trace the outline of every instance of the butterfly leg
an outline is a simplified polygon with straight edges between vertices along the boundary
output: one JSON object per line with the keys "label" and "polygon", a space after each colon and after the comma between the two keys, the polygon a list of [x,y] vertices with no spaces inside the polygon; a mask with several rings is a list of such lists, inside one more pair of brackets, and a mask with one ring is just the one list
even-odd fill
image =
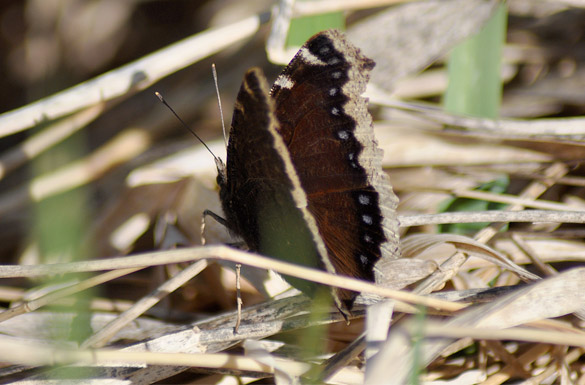
{"label": "butterfly leg", "polygon": [[[240,282],[241,274],[241,264],[237,263],[236,266],[236,284],[237,306],[237,312],[236,323],[234,329],[234,334],[237,334],[241,321],[242,316],[241,314],[242,306],[243,302],[241,296],[241,286]],[[227,221],[223,218],[215,213],[209,210],[204,210],[202,215],[201,234],[201,242],[203,246],[206,243],[204,234],[206,222],[206,216],[210,216],[223,226],[229,229],[227,225]]]}
{"label": "butterfly leg", "polygon": [[227,221],[222,217],[215,213],[207,209],[203,211],[201,227],[201,244],[204,245],[206,244],[206,241],[204,233],[206,225],[206,217],[209,216],[216,220],[217,222],[227,228],[229,228],[227,225]]}
{"label": "butterfly leg", "polygon": [[[206,224],[206,216],[210,216],[217,222],[228,229],[229,232],[229,227],[226,220],[222,217],[215,213],[209,210],[204,210],[203,212],[201,228],[201,235],[202,245],[205,245],[206,243],[204,235],[204,232]],[[241,241],[232,242],[226,243],[227,245],[243,250],[248,250],[247,246],[246,246],[245,242]]]}

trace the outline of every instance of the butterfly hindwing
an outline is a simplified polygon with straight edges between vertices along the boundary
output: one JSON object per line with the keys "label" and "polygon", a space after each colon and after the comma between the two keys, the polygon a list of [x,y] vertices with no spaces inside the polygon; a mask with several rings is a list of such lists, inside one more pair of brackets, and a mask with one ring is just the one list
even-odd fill
{"label": "butterfly hindwing", "polygon": [[[259,69],[253,68],[247,72],[238,94],[233,116],[227,152],[227,161],[224,178],[219,177],[220,195],[227,222],[232,230],[243,238],[251,250],[282,260],[320,269],[326,250],[318,232],[316,222],[312,215],[308,212],[306,194],[302,189],[286,148],[278,131],[278,122],[274,113],[274,103],[270,96],[266,80]],[[315,286],[304,280],[287,277],[289,282],[303,291],[311,293]]]}

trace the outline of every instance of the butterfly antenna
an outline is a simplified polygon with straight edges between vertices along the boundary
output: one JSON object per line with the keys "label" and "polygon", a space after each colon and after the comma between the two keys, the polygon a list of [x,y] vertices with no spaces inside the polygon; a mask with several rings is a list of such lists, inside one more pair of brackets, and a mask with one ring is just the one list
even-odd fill
{"label": "butterfly antenna", "polygon": [[221,119],[222,128],[225,146],[227,147],[227,138],[224,120],[222,105],[219,91],[218,82],[218,78],[215,64],[213,62],[212,67],[212,72],[217,95],[218,103]]}
{"label": "butterfly antenna", "polygon": [[162,103],[170,110],[186,129],[196,137],[210,153],[214,158],[216,163],[220,162],[222,161],[218,158],[216,156],[202,139],[187,125],[175,111],[166,101],[163,97],[159,92],[155,92],[155,94]]}

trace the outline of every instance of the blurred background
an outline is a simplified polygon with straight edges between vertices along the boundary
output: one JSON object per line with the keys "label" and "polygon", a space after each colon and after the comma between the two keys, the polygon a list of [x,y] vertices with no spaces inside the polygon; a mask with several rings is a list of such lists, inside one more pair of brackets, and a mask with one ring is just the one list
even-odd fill
{"label": "blurred background", "polygon": [[[187,123],[221,156],[223,149],[220,118],[210,66],[216,62],[226,123],[228,127],[235,96],[245,70],[253,66],[263,67],[271,83],[283,66],[268,63],[265,47],[271,25],[263,24],[251,38],[234,44],[163,79],[146,89],[136,93],[129,78],[127,94],[97,104],[89,113],[40,122],[33,127],[0,136],[0,161],[3,167],[0,182],[0,264],[51,262],[88,259],[166,248],[173,244],[198,244],[201,210],[218,207],[213,159],[153,95],[159,90]],[[0,1],[0,112],[6,113],[111,71],[187,37],[215,27],[227,25],[256,14],[269,14],[274,1],[72,0]],[[496,51],[502,58],[501,81],[497,85],[499,117],[530,118],[581,116],[585,110],[585,10],[562,1],[534,1],[511,0],[503,16],[505,44]],[[411,191],[413,180],[430,183],[429,170],[444,172],[455,178],[462,178],[462,156],[448,147],[443,150],[425,146],[419,139],[402,142],[403,136],[386,134],[380,137],[395,190],[402,197],[401,213],[433,213],[451,194],[447,191],[431,194]],[[472,34],[454,22],[447,31],[433,30],[433,13],[418,16],[419,24],[393,32],[406,42],[419,25],[431,26],[427,38],[430,47],[443,34],[461,34],[416,70],[402,75],[386,91],[393,91],[392,98],[427,102],[442,107],[450,75],[446,64],[453,45]],[[574,176],[581,177],[582,147],[536,140],[518,144],[513,156],[501,155],[500,163],[518,163],[523,176],[498,191],[518,192],[527,182],[527,174],[540,172],[540,164],[556,157],[568,161]],[[207,301],[202,299],[217,294],[213,282],[222,281],[212,272],[207,281],[184,294],[184,310],[233,308],[233,286],[229,297]],[[102,293],[137,299],[152,285],[149,274],[136,277],[138,292],[115,286]],[[55,144],[41,134],[55,131],[57,123],[70,124],[69,119],[87,121]],[[341,13],[349,27],[386,9],[384,4],[378,7]],[[380,105],[372,104],[375,120],[405,126],[404,120]],[[3,297],[7,304],[33,283],[23,280],[7,280],[2,284],[16,289]],[[473,188],[495,179],[500,171],[480,171],[464,185]],[[180,154],[187,155],[153,173],[141,167]],[[26,142],[34,138],[43,149],[30,156]],[[570,196],[576,200],[583,191],[581,182],[574,182]],[[547,199],[560,200],[567,191],[566,187],[551,192]],[[389,45],[377,54],[389,57],[401,47]],[[455,142],[461,152],[469,145],[456,138],[440,139]],[[496,155],[490,147],[476,166]],[[407,63],[415,57],[403,56],[392,60]],[[384,70],[384,60],[379,58],[378,74]],[[196,178],[183,178],[197,168]],[[226,239],[219,229],[215,239]],[[454,186],[462,180],[448,179]],[[377,26],[380,32],[392,26]],[[378,41],[377,35],[370,35],[370,41]]]}
{"label": "blurred background", "polygon": [[[211,0],[207,1],[149,0],[7,0],[0,2],[0,207],[0,265],[25,265],[86,260],[200,244],[201,212],[208,208],[220,213],[213,158],[153,95],[159,90],[181,117],[221,157],[225,157],[221,121],[210,64],[217,66],[225,122],[229,127],[234,99],[246,69],[261,66],[271,83],[284,66],[268,62],[266,51],[271,25],[265,22],[250,36],[140,89],[141,77],[121,79],[127,92],[113,98],[105,97],[87,108],[55,119],[33,113],[35,125],[14,124],[12,110],[28,111],[30,104],[108,73],[185,38],[259,14],[267,21],[275,2],[266,0]],[[583,2],[510,0],[496,17],[498,23],[470,50],[491,64],[495,79],[489,86],[475,85],[476,69],[466,75],[455,63],[458,49],[492,17],[493,9],[463,13],[463,4],[486,5],[495,1],[415,1],[436,6],[436,11],[422,12],[417,6],[404,24],[374,22],[370,33],[350,34],[386,10],[400,10],[404,3],[384,1],[370,9],[339,12],[353,42],[378,61],[371,84],[383,92],[370,102],[380,146],[385,150],[384,166],[400,199],[399,214],[423,214],[450,211],[502,208],[503,202],[463,199],[457,195],[463,190],[515,196],[532,183],[542,182],[546,189],[528,198],[545,200],[574,210],[585,208],[584,143],[585,124],[578,120],[575,135],[556,136],[552,131],[539,136],[509,132],[465,131],[466,126],[446,131],[441,123],[431,124],[387,105],[397,101],[421,102],[425,106],[477,117],[530,120],[582,117],[585,111],[585,14]],[[234,273],[215,263],[148,314],[152,317],[180,322],[235,308]],[[182,265],[152,268],[109,282],[77,298],[81,309],[118,313],[182,269]],[[523,234],[542,261],[563,269],[583,263],[585,232],[582,225],[513,225],[509,228]],[[501,273],[485,262],[473,264],[445,287],[456,289],[518,284],[518,278]],[[56,285],[60,281],[33,277],[3,279],[0,285],[0,302],[5,308],[36,295],[39,287]],[[510,242],[505,233],[492,244],[519,264],[532,265],[524,249]],[[458,228],[429,226],[401,229],[402,234],[461,232],[470,236],[484,225]],[[354,339],[364,326],[357,321],[327,342],[343,344]],[[264,300],[263,288],[243,284],[244,304],[249,305]],[[488,115],[478,112],[489,101],[473,98],[454,86],[459,83],[484,95],[492,91]],[[211,224],[205,235],[213,243],[231,239],[222,227]],[[86,95],[81,86],[65,105],[82,105]],[[462,110],[448,99],[471,101],[471,110]],[[79,327],[72,339],[83,340],[92,331]],[[564,129],[566,122],[556,120],[550,127]],[[551,165],[558,165],[563,171],[553,175]],[[70,303],[59,303],[60,309],[70,310]],[[119,86],[120,78],[104,86]],[[178,60],[169,53],[168,62]]]}

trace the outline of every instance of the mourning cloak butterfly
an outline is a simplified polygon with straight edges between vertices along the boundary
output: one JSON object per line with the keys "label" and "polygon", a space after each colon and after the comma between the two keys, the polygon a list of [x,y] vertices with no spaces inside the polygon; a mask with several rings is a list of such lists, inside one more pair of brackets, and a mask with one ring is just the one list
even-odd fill
{"label": "mourning cloak butterfly", "polygon": [[[323,268],[329,272],[374,281],[374,265],[381,257],[394,258],[398,256],[398,225],[395,212],[397,201],[381,165],[382,152],[375,142],[371,117],[367,109],[366,100],[360,96],[365,90],[370,71],[375,64],[347,41],[341,31],[329,30],[318,34],[309,39],[276,80],[270,92],[260,68],[252,68],[246,74],[236,100],[228,144],[226,166],[219,162],[217,182],[220,187],[220,197],[229,229],[242,237],[250,249],[279,259],[312,267]],[[357,293],[334,288],[333,295],[337,305],[345,315],[350,310]],[[314,290],[314,285],[301,279],[285,277],[292,285],[309,294]]]}

